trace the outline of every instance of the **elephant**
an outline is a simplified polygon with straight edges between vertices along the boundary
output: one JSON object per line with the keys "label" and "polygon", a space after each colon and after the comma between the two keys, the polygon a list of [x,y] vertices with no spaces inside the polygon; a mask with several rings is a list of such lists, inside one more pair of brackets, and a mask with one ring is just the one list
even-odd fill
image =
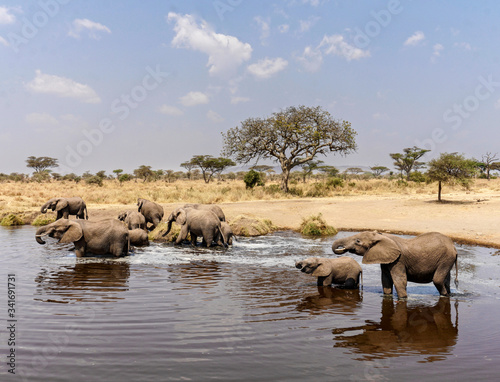
{"label": "elephant", "polygon": [[335,240],[331,247],[335,254],[342,254],[348,252],[363,256],[362,264],[380,264],[383,290],[384,295],[392,295],[394,285],[399,299],[407,299],[407,281],[419,283],[426,283],[433,282],[441,296],[450,296],[450,278],[451,269],[455,263],[456,270],[455,285],[458,286],[457,251],[452,240],[443,234],[436,232],[425,233],[410,239],[402,238],[394,235],[379,233],[375,231],[366,231],[341,239]]}
{"label": "elephant", "polygon": [[146,219],[143,214],[140,213],[136,211],[130,211],[130,210],[120,214],[118,217],[118,220],[125,222],[129,230],[140,229],[146,230]]}
{"label": "elephant", "polygon": [[88,215],[87,208],[85,203],[81,197],[72,197],[68,198],[53,198],[46,202],[41,208],[41,213],[46,213],[49,208],[53,211],[57,211],[56,220],[63,218],[68,219],[69,215],[76,215],[77,218],[82,219],[88,219]]}
{"label": "elephant", "polygon": [[129,250],[129,232],[122,222],[115,219],[107,219],[99,221],[75,220],[71,220],[63,218],[44,226],[40,227],[36,232],[36,241],[40,244],[45,244],[42,237],[47,235],[59,239],[59,243],[68,243],[73,242],[75,245],[75,252],[77,257],[83,257],[86,253],[91,253],[99,255],[106,254],[111,254],[117,257],[128,254]]}
{"label": "elephant", "polygon": [[137,203],[138,207],[138,212],[142,213],[145,217],[146,223],[153,223],[148,229],[153,231],[158,225],[161,221],[163,219],[164,213],[163,207],[156,203],[145,199],[139,198]]}
{"label": "elephant", "polygon": [[223,234],[221,230],[221,223],[218,217],[213,212],[206,210],[199,210],[191,208],[186,208],[180,207],[171,212],[167,220],[168,224],[167,231],[162,235],[165,236],[170,232],[172,223],[174,221],[181,226],[181,230],[175,242],[177,244],[179,244],[187,238],[188,233],[190,234],[192,244],[196,245],[198,236],[203,236],[203,245],[210,247],[215,238],[218,245],[225,246],[227,245]]}
{"label": "elephant", "polygon": [[224,235],[224,240],[222,240],[228,244],[228,245],[232,245],[233,243],[233,237],[236,241],[236,237],[234,234],[230,225],[225,221],[221,221],[221,230],[223,237]]}
{"label": "elephant", "polygon": [[129,234],[130,244],[134,246],[147,246],[149,245],[149,241],[147,232],[144,229],[136,228],[135,229],[129,230]]}
{"label": "elephant", "polygon": [[222,223],[226,221],[225,215],[220,206],[213,204],[186,204],[182,207],[187,208],[193,208],[199,210],[207,210],[211,211],[216,214],[219,219]]}
{"label": "elephant", "polygon": [[317,277],[317,286],[328,286],[332,284],[339,284],[348,289],[354,289],[359,288],[360,276],[362,279],[362,270],[357,261],[349,257],[331,258],[310,257],[304,260],[298,261],[295,264],[296,268],[307,274]]}

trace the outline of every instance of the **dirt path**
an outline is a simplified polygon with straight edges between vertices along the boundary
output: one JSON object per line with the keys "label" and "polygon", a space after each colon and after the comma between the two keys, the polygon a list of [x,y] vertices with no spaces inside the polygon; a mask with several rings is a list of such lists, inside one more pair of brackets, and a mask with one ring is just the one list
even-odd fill
{"label": "dirt path", "polygon": [[[456,242],[482,245],[500,248],[500,194],[481,194],[465,195],[461,193],[456,195],[447,195],[447,201],[443,203],[436,203],[435,196],[423,195],[374,196],[354,196],[292,200],[235,202],[220,204],[229,222],[241,214],[270,220],[281,229],[298,229],[303,218],[321,213],[327,222],[339,230],[378,230],[397,233],[417,234],[432,231],[437,231],[452,237]],[[90,218],[109,217],[116,217],[120,211],[137,207],[112,205],[104,207],[89,205]],[[163,204],[166,217],[179,204]]]}

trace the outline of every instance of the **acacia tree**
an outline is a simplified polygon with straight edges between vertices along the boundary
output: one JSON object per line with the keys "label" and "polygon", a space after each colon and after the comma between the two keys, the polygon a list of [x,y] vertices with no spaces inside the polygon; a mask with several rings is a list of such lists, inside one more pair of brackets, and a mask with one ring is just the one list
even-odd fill
{"label": "acacia tree", "polygon": [[224,139],[223,155],[234,158],[237,162],[247,163],[254,159],[271,159],[279,163],[282,171],[281,188],[282,192],[288,192],[288,182],[291,170],[312,160],[319,154],[335,153],[346,154],[356,150],[355,133],[348,121],[335,121],[328,112],[321,109],[321,107],[293,106],[272,114],[269,118],[249,118],[242,122],[240,127],[233,128],[222,134]]}
{"label": "acacia tree", "polygon": [[215,158],[210,155],[196,155],[188,162],[186,162],[180,165],[186,168],[186,164],[190,163],[193,167],[197,167],[201,170],[205,183],[209,183],[212,179],[214,175],[218,175],[220,178],[220,174],[228,167],[235,166],[235,163],[230,159],[221,157]]}
{"label": "acacia tree", "polygon": [[438,201],[441,201],[442,183],[446,183],[451,184],[458,183],[468,187],[471,180],[477,172],[477,162],[472,159],[467,159],[462,155],[455,153],[442,153],[439,158],[431,160],[428,164],[428,171],[427,173],[429,180],[438,182]]}
{"label": "acacia tree", "polygon": [[379,166],[377,165],[373,167],[370,167],[370,169],[373,173],[376,178],[380,177],[384,172],[389,171],[389,168],[388,168],[384,166]]}
{"label": "acacia tree", "polygon": [[45,171],[50,168],[58,167],[59,166],[58,161],[57,159],[49,157],[39,157],[31,156],[26,159],[27,167],[29,168],[33,168],[35,173],[41,173]]}
{"label": "acacia tree", "polygon": [[500,162],[498,162],[499,158],[497,157],[498,153],[493,154],[489,152],[486,153],[486,154],[482,156],[482,159],[479,165],[480,170],[485,173],[488,180],[488,182],[491,178],[490,172],[492,171],[499,170],[500,168]]}
{"label": "acacia tree", "polygon": [[416,170],[424,166],[426,162],[419,162],[418,160],[426,153],[431,150],[422,149],[415,146],[411,148],[407,148],[403,149],[403,153],[395,153],[389,154],[394,161],[394,165],[400,172],[402,177],[403,171],[406,175],[406,180],[410,180],[410,174],[412,170]]}

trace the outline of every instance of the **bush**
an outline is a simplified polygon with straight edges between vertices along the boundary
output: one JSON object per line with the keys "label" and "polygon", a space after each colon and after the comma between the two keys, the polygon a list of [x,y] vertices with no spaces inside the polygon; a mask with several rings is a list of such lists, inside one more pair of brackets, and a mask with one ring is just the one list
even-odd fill
{"label": "bush", "polygon": [[22,218],[14,214],[10,214],[6,216],[0,221],[0,225],[3,226],[13,226],[24,225],[24,222]]}
{"label": "bush", "polygon": [[327,225],[326,221],[323,218],[321,212],[320,214],[311,216],[308,218],[303,218],[300,228],[300,232],[304,235],[309,236],[328,236],[337,234],[337,230],[334,227]]}
{"label": "bush", "polygon": [[329,178],[326,184],[327,184],[328,187],[333,188],[341,188],[344,186],[344,182],[343,179],[335,177],[331,178]]}
{"label": "bush", "polygon": [[256,186],[264,186],[264,183],[260,173],[259,173],[253,169],[246,173],[243,180],[245,184],[247,189],[249,188],[252,189]]}
{"label": "bush", "polygon": [[44,214],[40,214],[35,218],[31,224],[34,226],[41,226],[49,224],[55,221],[57,219],[56,218],[55,214],[49,215]]}
{"label": "bush", "polygon": [[87,184],[95,184],[102,188],[103,185],[103,181],[102,177],[96,175],[86,178],[85,180]]}

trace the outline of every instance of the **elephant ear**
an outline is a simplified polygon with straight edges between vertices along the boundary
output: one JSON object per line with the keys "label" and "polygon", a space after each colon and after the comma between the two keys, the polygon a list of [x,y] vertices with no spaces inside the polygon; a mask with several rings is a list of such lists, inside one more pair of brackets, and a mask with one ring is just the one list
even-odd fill
{"label": "elephant ear", "polygon": [[68,228],[65,232],[63,236],[61,238],[59,242],[62,243],[68,243],[75,242],[81,239],[83,235],[83,230],[79,223],[73,222],[69,222],[68,224]]}
{"label": "elephant ear", "polygon": [[373,246],[367,251],[363,257],[362,264],[388,264],[392,263],[398,259],[401,253],[399,248],[396,242],[389,238],[385,236],[378,234],[379,237]]}
{"label": "elephant ear", "polygon": [[61,199],[57,202],[55,211],[59,211],[67,207],[68,207],[69,202],[65,199]]}
{"label": "elephant ear", "polygon": [[317,277],[325,277],[331,274],[332,270],[332,268],[330,262],[324,261],[326,262],[324,262],[320,259],[318,267],[313,271],[311,275]]}
{"label": "elephant ear", "polygon": [[184,225],[186,222],[187,214],[185,210],[184,209],[180,209],[177,213],[176,218],[176,222],[181,225]]}

